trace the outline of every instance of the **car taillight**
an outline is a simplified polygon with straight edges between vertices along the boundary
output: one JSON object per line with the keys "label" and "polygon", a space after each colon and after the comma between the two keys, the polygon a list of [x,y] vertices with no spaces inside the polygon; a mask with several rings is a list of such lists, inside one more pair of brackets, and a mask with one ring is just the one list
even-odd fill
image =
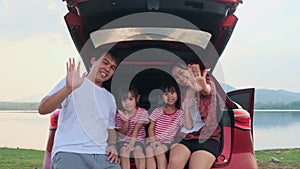
{"label": "car taillight", "polygon": [[57,129],[58,121],[58,117],[60,110],[61,109],[56,109],[50,116],[50,130],[56,130]]}
{"label": "car taillight", "polygon": [[251,130],[251,119],[250,115],[246,110],[242,109],[235,109],[234,111],[233,109],[234,115],[234,121],[235,121],[234,123],[235,127],[245,130]]}

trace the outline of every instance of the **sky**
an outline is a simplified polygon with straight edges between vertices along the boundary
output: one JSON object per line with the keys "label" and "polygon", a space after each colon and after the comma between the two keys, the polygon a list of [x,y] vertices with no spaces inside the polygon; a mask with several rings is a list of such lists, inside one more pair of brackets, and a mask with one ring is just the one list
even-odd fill
{"label": "sky", "polygon": [[[17,0],[0,0],[0,45],[1,51],[0,60],[0,101],[11,101],[33,96],[41,97],[49,92],[65,75],[66,70],[65,63],[69,57],[79,58],[79,55],[72,41],[64,21],[63,17],[67,12],[65,3],[60,0],[29,0],[25,1]],[[274,0],[270,1],[252,0],[244,0],[243,4],[240,4],[235,14],[239,19],[231,38],[228,43],[222,55],[218,66],[224,75],[224,82],[236,88],[244,88],[249,87],[275,89],[275,90],[282,89],[294,92],[300,92],[300,80],[299,76],[300,72],[300,12],[299,8],[300,4],[300,0]]]}

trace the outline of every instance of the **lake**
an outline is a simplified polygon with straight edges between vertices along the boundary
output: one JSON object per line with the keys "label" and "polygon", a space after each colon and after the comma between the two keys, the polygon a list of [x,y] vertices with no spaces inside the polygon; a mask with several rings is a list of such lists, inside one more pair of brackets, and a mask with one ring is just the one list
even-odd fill
{"label": "lake", "polygon": [[22,148],[36,149],[41,150],[45,150],[46,146],[46,139],[48,138],[49,130],[50,115],[40,115],[35,111],[0,111],[0,147],[4,147],[15,148],[17,147]]}
{"label": "lake", "polygon": [[256,110],[254,116],[254,140],[255,150],[267,149],[276,148],[300,148],[300,137],[299,133],[300,125],[300,110]]}
{"label": "lake", "polygon": [[[49,115],[40,115],[35,111],[0,111],[0,147],[4,147],[17,148],[15,147],[32,149],[45,150],[47,140],[49,131]],[[254,117],[254,140],[255,150],[267,149],[276,148],[300,148],[300,137],[299,133],[300,125],[300,111],[292,111],[256,110]]]}

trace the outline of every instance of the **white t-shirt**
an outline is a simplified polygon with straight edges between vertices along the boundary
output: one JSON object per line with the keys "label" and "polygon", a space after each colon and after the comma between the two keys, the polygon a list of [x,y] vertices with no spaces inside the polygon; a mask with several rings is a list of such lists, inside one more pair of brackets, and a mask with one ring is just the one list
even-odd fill
{"label": "white t-shirt", "polygon": [[[58,119],[58,127],[56,131],[52,153],[52,157],[58,152],[62,151],[67,152],[94,154],[105,154],[105,150],[107,146],[107,142],[108,134],[107,129],[115,129],[115,115],[117,110],[115,100],[112,94],[104,88],[101,88],[88,79],[85,78],[81,86],[76,89],[63,101],[61,110]],[[67,80],[63,79],[48,95],[52,95],[64,86]]]}
{"label": "white t-shirt", "polygon": [[[204,126],[204,123],[201,118],[198,106],[197,105],[199,104],[195,103],[197,104],[191,106],[189,112],[190,110],[190,114],[193,121],[193,128],[189,130],[184,127],[182,127],[181,132],[186,133],[191,133],[195,131],[197,131]],[[183,108],[184,110],[184,105]]]}

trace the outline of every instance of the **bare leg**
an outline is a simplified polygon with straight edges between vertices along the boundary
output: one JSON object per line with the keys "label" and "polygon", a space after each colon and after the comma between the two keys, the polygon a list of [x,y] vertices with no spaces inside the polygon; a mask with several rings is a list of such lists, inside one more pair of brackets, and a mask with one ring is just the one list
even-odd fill
{"label": "bare leg", "polygon": [[214,155],[209,152],[202,150],[200,150],[195,152],[191,155],[189,165],[189,169],[210,169],[215,161],[216,159]]}
{"label": "bare leg", "polygon": [[181,144],[178,144],[171,148],[169,160],[168,169],[183,169],[188,161],[190,157],[191,154],[188,148]]}
{"label": "bare leg", "polygon": [[137,145],[134,149],[133,153],[135,160],[136,168],[139,169],[145,169],[145,155],[144,155],[142,147],[138,146]]}
{"label": "bare leg", "polygon": [[167,167],[167,160],[165,154],[165,153],[168,149],[167,146],[163,145],[165,144],[160,144],[160,145],[156,147],[155,152],[155,154],[156,156],[158,169],[166,169]]}
{"label": "bare leg", "polygon": [[127,153],[124,146],[120,149],[120,157],[121,165],[122,169],[130,169],[130,158],[129,160],[130,153]]}
{"label": "bare leg", "polygon": [[146,161],[147,165],[147,169],[156,169],[156,165],[153,149],[149,146],[147,146],[146,149],[146,155],[147,163]]}

